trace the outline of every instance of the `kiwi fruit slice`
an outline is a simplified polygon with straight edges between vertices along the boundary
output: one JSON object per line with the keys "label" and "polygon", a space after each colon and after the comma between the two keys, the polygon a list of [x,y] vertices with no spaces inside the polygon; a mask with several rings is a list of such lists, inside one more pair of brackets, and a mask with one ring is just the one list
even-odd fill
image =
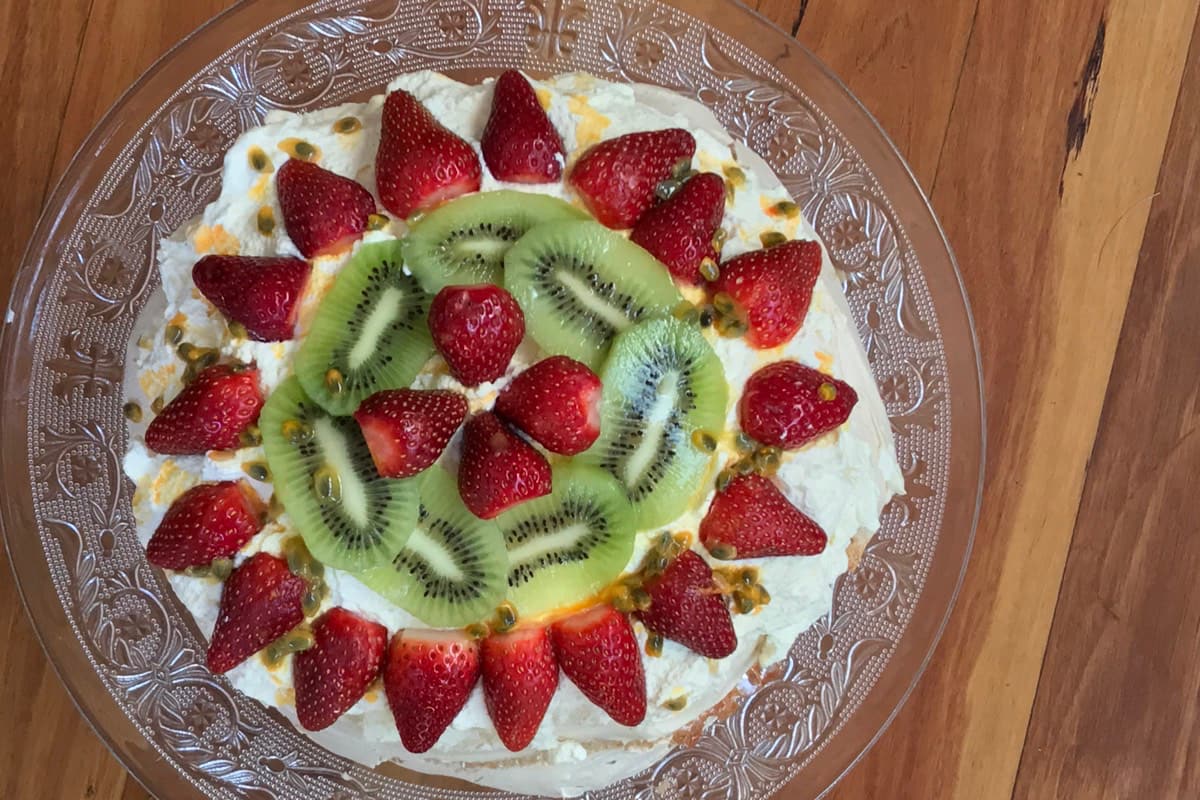
{"label": "kiwi fruit slice", "polygon": [[607,586],[625,567],[631,555],[635,536],[634,518],[622,487],[610,476],[598,468],[566,461],[553,469],[551,494],[525,502],[499,515],[495,520],[502,533],[509,560],[507,579],[508,597],[522,617],[528,617],[588,598]]}
{"label": "kiwi fruit slice", "polygon": [[642,319],[669,314],[682,299],[666,268],[645,250],[597,222],[591,220],[543,224],[532,229],[509,250],[504,259],[505,286],[525,312],[527,329],[541,348],[553,354],[564,354],[598,370],[615,336]]}
{"label": "kiwi fruit slice", "polygon": [[617,479],[634,511],[636,525],[640,531],[670,522],[690,507],[691,501],[703,490],[705,477],[712,464],[712,453],[703,448],[704,443],[720,439],[727,411],[728,388],[721,362],[697,327],[670,317],[644,321],[617,336],[601,374],[603,385],[600,438],[578,458],[599,467]]}
{"label": "kiwi fruit slice", "polygon": [[403,250],[406,264],[427,292],[434,294],[447,285],[491,283],[503,285],[503,258],[513,244],[534,226],[547,222],[586,219],[587,213],[562,200],[544,195],[502,190],[464,196],[439,207],[415,223],[404,241]]}
{"label": "kiwi fruit slice", "polygon": [[308,334],[296,355],[295,370],[307,395],[332,414],[340,416],[351,414],[362,400],[379,390],[407,387],[434,352],[426,319],[431,298],[403,268],[402,248],[398,240],[363,245],[337,276],[332,288],[320,304]]}
{"label": "kiwi fruit slice", "polygon": [[352,418],[331,416],[306,395],[297,377],[284,381],[270,396],[260,412],[259,425],[275,491],[313,556],[327,566],[350,570],[361,570],[389,562],[405,545],[416,523],[418,508],[418,483],[380,477],[357,423]]}
{"label": "kiwi fruit slice", "polygon": [[508,560],[503,538],[495,524],[475,517],[461,502],[455,479],[443,468],[435,466],[420,476],[420,505],[416,527],[406,545],[389,563],[357,575],[367,586],[427,624],[436,627],[457,627],[476,622],[493,614],[505,595]]}

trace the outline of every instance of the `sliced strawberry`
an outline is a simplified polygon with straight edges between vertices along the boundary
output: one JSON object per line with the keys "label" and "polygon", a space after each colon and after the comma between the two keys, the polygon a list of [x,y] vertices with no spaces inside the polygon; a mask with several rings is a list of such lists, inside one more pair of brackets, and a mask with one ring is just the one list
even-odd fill
{"label": "sliced strawberry", "polygon": [[407,218],[415,212],[429,209],[444,201],[480,189],[481,168],[477,154],[467,142],[444,127],[409,93],[398,89],[390,93],[385,102],[382,115],[382,128],[376,163],[376,179],[379,196],[384,207],[397,216]]}
{"label": "sliced strawberry", "polygon": [[460,632],[421,629],[400,631],[391,640],[384,675],[384,683],[388,700],[404,747],[412,753],[426,752],[433,746],[465,705],[478,678],[480,670],[479,644]]}
{"label": "sliced strawberry", "polygon": [[200,484],[191,488],[173,502],[147,545],[147,558],[150,563],[165,569],[179,570],[209,565],[216,559],[233,557],[243,545],[262,528],[266,510],[261,500],[247,482],[230,480],[217,483]]}
{"label": "sliced strawberry", "polygon": [[145,433],[145,446],[157,453],[175,455],[202,454],[210,450],[228,450],[240,447],[239,435],[250,425],[256,422],[264,401],[258,383],[259,371],[255,368],[238,370],[228,365],[218,364],[202,370],[151,422]]}
{"label": "sliced strawberry", "polygon": [[540,103],[529,81],[517,71],[509,70],[502,73],[495,83],[491,112],[482,136],[481,149],[487,166],[497,180],[524,183],[548,183],[558,181],[561,177],[565,153],[561,139]]}
{"label": "sliced strawberry", "polygon": [[611,228],[631,228],[652,204],[658,184],[669,177],[681,162],[689,163],[697,147],[694,137],[682,128],[633,133],[597,143],[581,156],[572,169],[568,179],[581,196],[591,212],[600,222]]}
{"label": "sliced strawberry", "polygon": [[747,382],[739,406],[739,419],[743,431],[758,442],[787,450],[796,449],[818,437],[832,431],[848,420],[858,398],[854,389],[848,384],[795,361],[784,361],[771,364],[754,373]]}
{"label": "sliced strawberry", "polygon": [[473,386],[499,378],[504,374],[525,333],[524,315],[516,301],[506,290],[492,283],[470,286],[448,286],[439,291],[430,305],[428,322],[435,346],[445,359],[453,375],[464,385]]}
{"label": "sliced strawberry", "polygon": [[753,558],[800,555],[807,556],[820,554],[825,548],[828,537],[818,524],[794,506],[771,480],[761,475],[751,474],[735,477],[723,491],[717,493],[699,527],[699,538],[710,553],[722,553],[721,558]]}
{"label": "sliced strawberry", "polygon": [[387,640],[387,631],[384,626],[337,607],[326,612],[313,623],[314,647],[293,656],[293,676],[297,718],[305,730],[316,731],[328,727],[363,697],[380,672]]}
{"label": "sliced strawberry", "polygon": [[380,391],[365,399],[353,415],[359,424],[377,469],[382,476],[392,478],[407,478],[422,472],[438,459],[466,416],[469,407],[465,396],[454,391],[398,389]]}
{"label": "sliced strawberry", "polygon": [[369,216],[376,211],[374,197],[356,181],[325,169],[314,163],[292,157],[278,170],[276,182],[277,192],[283,220],[288,236],[306,259],[336,253],[346,249],[366,231]]}
{"label": "sliced strawberry", "polygon": [[610,605],[600,605],[557,622],[552,627],[552,636],[559,665],[564,673],[589,700],[609,714],[612,719],[622,725],[637,726],[645,717],[647,702],[646,682],[639,645],[628,618]]}
{"label": "sliced strawberry", "polygon": [[202,294],[227,318],[244,326],[250,338],[259,341],[284,341],[294,338],[296,308],[306,286],[311,269],[308,261],[293,258],[208,255],[199,260],[192,269],[193,282]]}
{"label": "sliced strawberry", "polygon": [[481,647],[483,684],[486,707],[501,740],[508,749],[515,752],[524,749],[534,738],[558,684],[558,668],[552,643],[547,628],[526,628],[503,634],[494,634],[483,640]]}
{"label": "sliced strawberry", "polygon": [[495,413],[517,427],[552,452],[567,455],[577,454],[591,446],[599,436],[602,387],[599,377],[587,366],[566,356],[553,356],[538,362],[520,374],[500,393],[495,406]]}
{"label": "sliced strawberry", "polygon": [[480,518],[490,519],[518,503],[551,493],[551,467],[543,455],[509,429],[492,412],[483,412],[468,420],[464,427],[462,455],[458,477],[458,485],[461,498],[469,510]]}
{"label": "sliced strawberry", "polygon": [[303,621],[302,597],[307,589],[306,580],[290,572],[285,560],[260,551],[235,569],[225,583],[220,602],[219,613],[207,653],[208,667],[215,673],[222,674],[237,666],[298,625]]}
{"label": "sliced strawberry", "polygon": [[717,259],[717,252],[713,245],[714,236],[723,218],[726,199],[724,178],[713,173],[702,173],[689,179],[665,201],[651,208],[637,221],[630,238],[665,264],[674,277],[698,286],[705,281],[700,271],[701,262],[706,258]]}
{"label": "sliced strawberry", "polygon": [[720,276],[714,285],[715,291],[727,293],[739,307],[748,324],[746,339],[752,346],[765,349],[775,347],[789,341],[801,327],[811,303],[813,289],[820,273],[822,257],[820,245],[813,241],[791,241],[769,248],[748,252],[731,259],[720,267]]}
{"label": "sliced strawberry", "polygon": [[719,659],[729,655],[737,648],[737,640],[728,606],[715,584],[711,567],[696,553],[688,549],[666,567],[665,571],[646,582],[644,587],[651,597],[649,609],[634,612],[650,631],[677,642],[703,656]]}

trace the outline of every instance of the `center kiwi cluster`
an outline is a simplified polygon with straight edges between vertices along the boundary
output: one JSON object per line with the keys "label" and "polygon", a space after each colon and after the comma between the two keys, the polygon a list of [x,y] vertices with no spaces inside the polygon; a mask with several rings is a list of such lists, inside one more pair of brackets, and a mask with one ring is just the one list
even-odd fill
{"label": "center kiwi cluster", "polygon": [[[499,191],[462,197],[417,220],[404,240],[363,245],[343,268],[316,315],[295,359],[295,374],[270,395],[259,419],[264,446],[279,498],[314,557],[326,565],[351,572],[373,590],[432,627],[475,627],[500,612],[505,625],[583,602],[612,588],[630,559],[637,533],[675,520],[700,493],[712,464],[711,442],[721,434],[729,397],[722,365],[697,326],[670,316],[682,299],[667,271],[648,253],[561,200],[541,195]],[[566,354],[595,368],[603,381],[601,437],[590,449],[573,458],[555,458],[551,494],[515,506],[492,520],[478,519],[461,503],[454,478],[440,463],[407,480],[380,477],[352,414],[361,400],[378,391],[409,386],[434,352],[426,320],[432,294],[447,285],[489,282],[504,286],[521,304],[529,334],[546,354]]]}

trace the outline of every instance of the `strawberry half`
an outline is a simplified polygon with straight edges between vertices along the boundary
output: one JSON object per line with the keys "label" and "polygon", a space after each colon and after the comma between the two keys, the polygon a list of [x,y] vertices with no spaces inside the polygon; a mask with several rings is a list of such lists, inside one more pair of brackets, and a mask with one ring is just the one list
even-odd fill
{"label": "strawberry half", "polygon": [[404,747],[412,753],[426,752],[433,746],[465,705],[478,678],[480,670],[479,644],[459,631],[422,630],[399,631],[391,640],[384,675],[385,691]]}
{"label": "strawberry half", "polygon": [[475,386],[481,383],[495,380],[504,374],[525,333],[524,315],[516,301],[506,290],[492,283],[469,286],[448,286],[439,291],[430,305],[428,322],[435,346],[444,358],[453,375],[466,386]]}
{"label": "strawberry half", "polygon": [[675,129],[633,133],[598,143],[581,156],[570,172],[569,181],[579,193],[593,215],[606,226],[619,229],[632,227],[653,203],[658,183],[670,177],[680,162],[690,162],[697,146],[694,138],[687,130]]}
{"label": "strawberry half", "polygon": [[376,211],[375,200],[367,190],[355,181],[303,160],[291,158],[278,170],[276,184],[278,197],[286,233],[306,259],[336,253],[348,248],[367,229],[368,217]]}
{"label": "strawberry half", "polygon": [[855,390],[848,384],[795,361],[784,361],[771,364],[752,375],[746,384],[739,405],[739,420],[743,431],[758,442],[787,450],[796,449],[818,437],[832,431],[847,421],[858,399]]}
{"label": "strawberry half", "polygon": [[825,550],[827,535],[818,524],[793,505],[772,481],[761,475],[749,474],[734,478],[723,491],[717,493],[699,527],[699,539],[712,554],[729,552],[718,557],[739,559],[784,556],[810,556],[819,554]]}
{"label": "strawberry half", "polygon": [[409,93],[398,89],[390,93],[386,99],[382,114],[382,131],[376,159],[376,182],[381,202],[388,211],[405,219],[416,212],[429,209],[444,201],[480,189],[481,168],[477,154],[467,142],[443,126]]}
{"label": "strawberry half", "polygon": [[180,570],[209,565],[216,559],[233,557],[243,545],[262,528],[266,510],[261,500],[247,482],[231,480],[194,486],[176,499],[171,505],[148,543],[146,554],[149,562],[164,569]]}
{"label": "strawberry half", "polygon": [[558,181],[561,177],[565,153],[561,139],[540,103],[529,81],[517,71],[509,70],[502,73],[495,83],[491,112],[482,136],[481,147],[485,163],[497,180],[522,183],[548,183]]}
{"label": "strawberry half", "polygon": [[174,455],[202,454],[210,450],[228,450],[240,447],[239,435],[250,425],[256,421],[264,401],[258,385],[259,371],[255,368],[236,370],[232,366],[219,364],[204,369],[155,417],[146,430],[145,443],[152,452]]}
{"label": "strawberry half", "polygon": [[224,585],[217,620],[207,653],[207,663],[212,672],[222,674],[237,666],[303,621],[302,598],[307,588],[306,580],[290,572],[285,560],[260,551],[232,572]]}
{"label": "strawberry half", "polygon": [[313,623],[315,646],[294,656],[292,666],[297,718],[305,730],[316,731],[328,727],[363,697],[367,690],[379,675],[387,642],[387,629],[383,626],[338,607],[329,610]]}
{"label": "strawberry half", "polygon": [[405,478],[418,474],[436,462],[463,421],[468,411],[467,399],[461,393],[442,390],[426,390],[399,389],[380,391],[366,398],[354,413],[377,469],[382,477]]}
{"label": "strawberry half", "polygon": [[628,618],[610,605],[601,605],[555,623],[551,630],[558,662],[562,670],[590,701],[609,714],[612,719],[622,725],[637,726],[645,717],[647,702],[646,680],[639,645]]}
{"label": "strawberry half", "polygon": [[500,393],[495,406],[495,413],[517,427],[552,452],[567,455],[577,454],[591,446],[599,436],[602,384],[599,377],[587,366],[566,356],[552,356],[536,363],[520,374]]}
{"label": "strawberry half", "polygon": [[311,269],[307,261],[295,258],[207,255],[193,266],[192,276],[195,286],[225,317],[244,326],[250,338],[259,341],[285,341],[294,338],[296,308],[306,286]]}
{"label": "strawberry half", "polygon": [[801,327],[811,303],[813,290],[821,269],[822,255],[820,245],[813,241],[790,241],[773,247],[745,253],[731,259],[720,267],[720,276],[714,285],[715,291],[728,294],[741,309],[748,325],[746,339],[752,346],[765,349],[775,347],[789,341]]}
{"label": "strawberry half", "polygon": [[480,518],[491,519],[515,504],[551,493],[551,467],[543,455],[509,429],[492,412],[483,412],[468,420],[464,426],[462,456],[458,477],[458,487],[461,498],[468,509]]}
{"label": "strawberry half", "polygon": [[508,749],[515,752],[524,749],[534,738],[558,684],[558,667],[552,643],[546,628],[527,628],[503,634],[495,634],[484,639],[481,645],[483,687],[486,707],[501,740]]}
{"label": "strawberry half", "polygon": [[714,236],[723,218],[726,200],[724,178],[713,173],[702,173],[689,179],[665,201],[651,208],[637,221],[630,238],[666,265],[674,277],[695,285],[703,284],[704,279],[700,271],[701,262],[706,258],[717,259],[717,252],[713,245]]}
{"label": "strawberry half", "polygon": [[712,570],[702,557],[688,549],[666,567],[665,571],[643,585],[652,598],[648,609],[634,612],[650,631],[677,642],[705,657],[719,659],[729,655],[738,647],[729,607],[714,582]]}

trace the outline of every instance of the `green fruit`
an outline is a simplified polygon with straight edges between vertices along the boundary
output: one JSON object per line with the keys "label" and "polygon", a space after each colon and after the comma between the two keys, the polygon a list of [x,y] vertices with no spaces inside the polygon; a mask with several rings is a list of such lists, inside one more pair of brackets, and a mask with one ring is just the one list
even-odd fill
{"label": "green fruit", "polygon": [[435,466],[420,477],[420,510],[416,527],[406,545],[391,562],[357,575],[367,586],[430,626],[457,627],[481,620],[493,613],[505,595],[508,561],[502,537],[495,523],[477,518],[466,509],[459,498],[455,479],[443,469]]}
{"label": "green fruit", "polygon": [[405,546],[416,522],[418,505],[417,485],[414,481],[386,479],[379,476],[358,425],[352,418],[330,416],[305,394],[297,378],[288,378],[271,394],[261,412],[259,424],[276,494],[293,520],[312,556],[325,565],[348,570],[360,570],[387,563]]}
{"label": "green fruit", "polygon": [[643,530],[670,522],[690,507],[698,494],[705,490],[704,481],[713,457],[702,445],[720,437],[726,416],[728,389],[721,362],[697,328],[670,317],[643,322],[617,337],[601,373],[603,388],[600,439],[579,458],[608,472],[618,480],[634,510],[637,528]]}
{"label": "green fruit", "polygon": [[567,463],[553,469],[553,493],[520,504],[498,516],[495,521],[501,530],[508,554],[508,597],[523,618],[584,600],[596,594],[621,573],[631,556],[636,531],[628,503],[620,487],[610,476],[595,468],[579,464]]}
{"label": "green fruit", "polygon": [[404,241],[403,252],[408,267],[428,292],[434,294],[447,285],[470,285],[482,283],[503,284],[503,259],[510,247],[530,229],[544,222],[586,219],[586,213],[557,198],[544,195],[503,190],[464,196],[441,206],[416,222]]}
{"label": "green fruit", "polygon": [[307,394],[330,413],[338,416],[351,414],[365,397],[383,389],[407,388],[432,354],[433,346],[426,318],[431,298],[404,269],[399,241],[366,244],[351,258],[338,275],[331,290],[322,301],[308,333],[296,355],[295,370]]}
{"label": "green fruit", "polygon": [[525,312],[527,330],[541,347],[550,353],[568,355],[597,370],[607,353],[614,337],[643,319],[667,315],[682,299],[665,267],[642,248],[595,221],[555,222],[535,227],[514,245],[505,257],[505,285]]}

